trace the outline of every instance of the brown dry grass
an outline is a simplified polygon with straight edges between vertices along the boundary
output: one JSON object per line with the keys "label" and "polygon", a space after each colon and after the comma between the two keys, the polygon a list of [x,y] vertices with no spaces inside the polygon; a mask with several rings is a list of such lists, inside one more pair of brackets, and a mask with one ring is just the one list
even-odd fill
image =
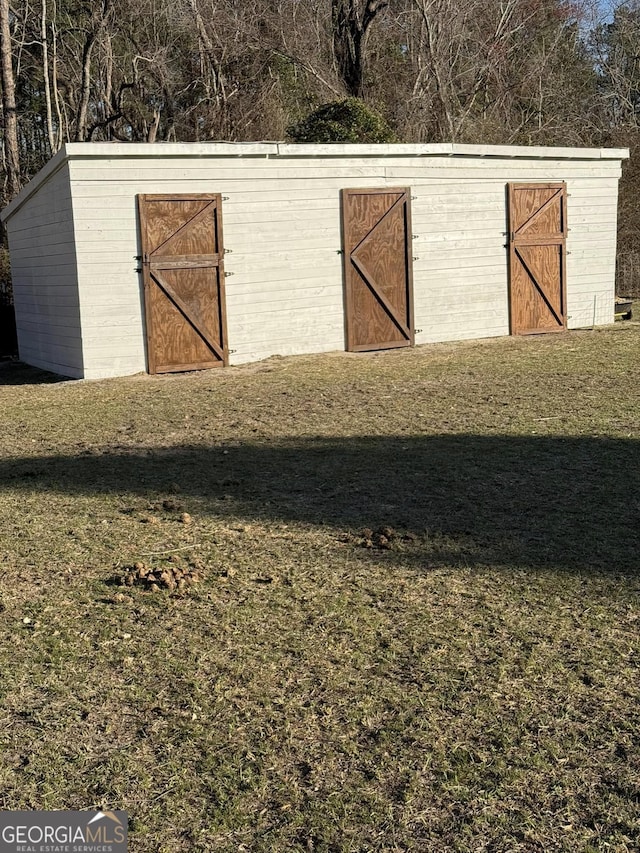
{"label": "brown dry grass", "polygon": [[[600,331],[533,339],[507,339],[376,354],[274,359],[252,367],[161,378],[143,377],[94,383],[43,383],[46,377],[13,367],[0,369],[4,429],[0,437],[1,691],[0,809],[104,806],[128,810],[132,851],[493,851],[634,851],[640,836],[639,385],[640,324],[631,323]],[[202,580],[183,594],[119,585],[135,562],[179,573],[196,568]],[[393,528],[386,543],[374,535],[384,526]]]}

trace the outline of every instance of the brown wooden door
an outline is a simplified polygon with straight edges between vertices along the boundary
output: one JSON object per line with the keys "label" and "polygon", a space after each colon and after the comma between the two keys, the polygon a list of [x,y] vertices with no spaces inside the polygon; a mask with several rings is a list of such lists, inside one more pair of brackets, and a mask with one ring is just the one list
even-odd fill
{"label": "brown wooden door", "polygon": [[509,219],[509,236],[510,326],[511,334],[531,334],[564,331],[567,325],[566,302],[566,183],[525,184],[511,183],[508,187]]}
{"label": "brown wooden door", "polygon": [[217,194],[191,194],[187,195],[138,195],[138,204],[141,234],[147,342],[148,369],[151,374],[218,367],[228,364],[228,348],[226,326],[221,208],[221,196]]}
{"label": "brown wooden door", "polygon": [[346,189],[342,191],[343,236],[344,248],[346,330],[347,348],[350,352],[408,346],[414,343],[410,200],[410,191],[406,188],[383,189]]}

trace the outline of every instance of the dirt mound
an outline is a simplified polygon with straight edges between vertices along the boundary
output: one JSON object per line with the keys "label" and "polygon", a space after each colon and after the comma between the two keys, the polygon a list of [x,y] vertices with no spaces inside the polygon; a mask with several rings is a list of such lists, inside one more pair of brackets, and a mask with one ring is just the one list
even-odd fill
{"label": "dirt mound", "polygon": [[184,593],[191,587],[202,580],[204,572],[204,564],[199,560],[185,561],[176,557],[172,557],[165,563],[159,566],[150,566],[143,562],[136,562],[133,566],[125,567],[125,572],[120,579],[121,585],[128,587],[141,587],[146,590],[156,592],[164,589],[171,592]]}

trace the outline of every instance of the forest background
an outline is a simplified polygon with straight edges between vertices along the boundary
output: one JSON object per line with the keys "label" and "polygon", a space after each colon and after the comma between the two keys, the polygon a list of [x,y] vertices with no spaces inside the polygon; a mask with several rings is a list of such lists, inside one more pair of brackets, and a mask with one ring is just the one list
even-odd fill
{"label": "forest background", "polygon": [[[231,0],[18,0],[0,0],[0,60],[2,159],[1,203],[6,204],[66,141],[109,141],[318,140],[430,142],[580,146],[630,146],[631,154],[621,185],[618,245],[618,292],[640,293],[640,205],[638,201],[640,138],[640,0],[604,3],[593,0]],[[309,121],[324,104],[339,104],[324,123]]]}

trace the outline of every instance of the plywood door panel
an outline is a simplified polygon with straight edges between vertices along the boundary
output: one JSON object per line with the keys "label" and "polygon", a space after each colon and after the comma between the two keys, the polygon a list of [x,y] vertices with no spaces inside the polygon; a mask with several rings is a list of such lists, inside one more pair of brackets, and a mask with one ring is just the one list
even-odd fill
{"label": "plywood door panel", "polygon": [[193,194],[189,195],[139,195],[138,202],[142,244],[148,362],[149,373],[160,373],[225,366],[228,362],[226,326],[221,208],[221,197],[217,194]]}
{"label": "plywood door panel", "polygon": [[510,326],[511,334],[531,334],[564,331],[567,327],[566,300],[566,183],[508,184],[509,224],[509,282]]}
{"label": "plywood door panel", "polygon": [[360,351],[407,346],[414,344],[411,241],[410,195],[407,188],[391,189],[348,189],[342,191],[343,237],[344,243],[346,328],[347,350]]}

